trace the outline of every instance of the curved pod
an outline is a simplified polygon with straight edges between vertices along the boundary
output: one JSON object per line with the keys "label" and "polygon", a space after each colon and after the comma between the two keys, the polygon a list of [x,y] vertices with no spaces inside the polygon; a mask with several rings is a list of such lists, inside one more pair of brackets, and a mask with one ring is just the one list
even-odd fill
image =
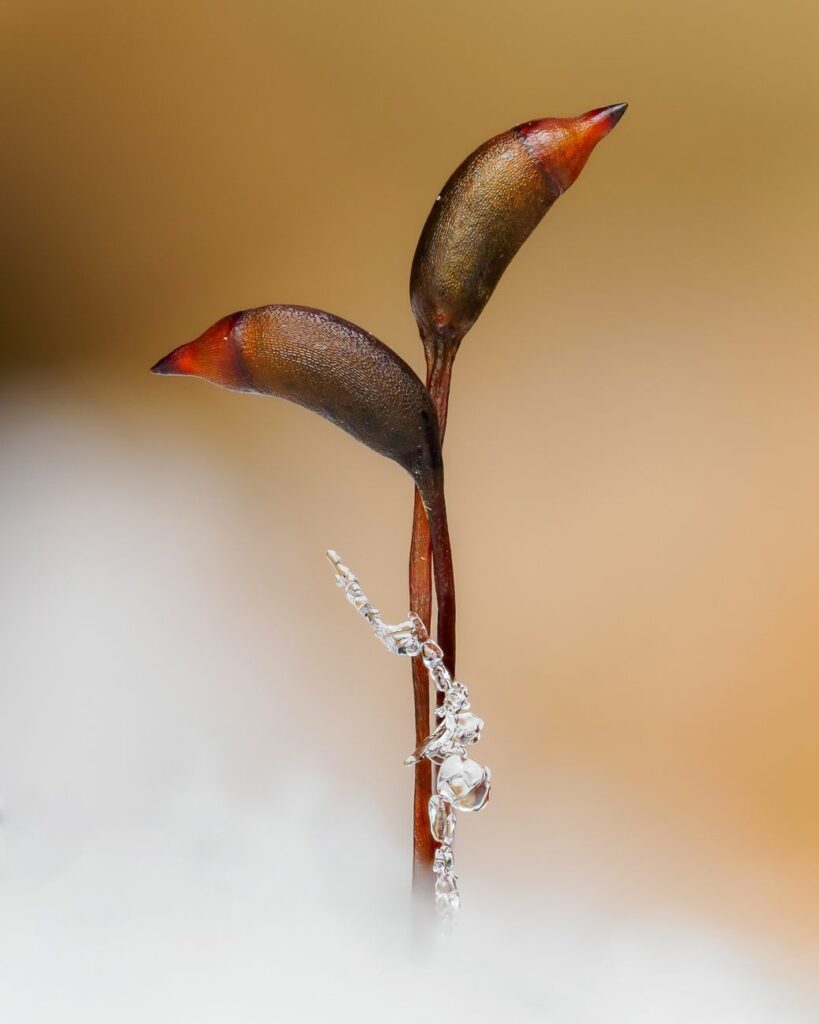
{"label": "curved pod", "polygon": [[375,337],[350,322],[323,311],[300,306],[270,305],[227,315],[194,340],[174,350],[151,369],[154,373],[198,376],[229,389],[284,398],[319,413],[374,450],[400,464],[432,498],[442,467],[436,414],[424,385],[408,364]]}
{"label": "curved pod", "polygon": [[[454,583],[444,493],[440,435],[437,415],[428,391],[413,370],[387,346],[358,326],[324,311],[299,306],[268,305],[227,315],[194,340],[172,351],[152,367],[153,373],[198,376],[228,389],[281,397],[317,412],[372,449],[400,464],[415,480],[429,520],[439,601],[450,609],[454,628]],[[444,639],[454,647],[454,637]]]}
{"label": "curved pod", "polygon": [[429,214],[418,243],[412,267],[410,289],[411,304],[429,357],[438,346],[456,348],[482,311],[508,264],[558,197],[576,180],[595,145],[617,124],[628,106],[622,103],[594,110],[575,118],[551,118],[527,122],[489,140],[467,157],[446,183]]}

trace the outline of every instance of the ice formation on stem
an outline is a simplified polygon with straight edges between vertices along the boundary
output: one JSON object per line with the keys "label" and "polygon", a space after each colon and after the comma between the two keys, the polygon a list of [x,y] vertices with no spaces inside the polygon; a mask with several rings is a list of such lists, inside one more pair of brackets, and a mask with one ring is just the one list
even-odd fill
{"label": "ice formation on stem", "polygon": [[430,638],[422,620],[412,611],[408,619],[395,625],[386,624],[365,593],[356,577],[332,549],[326,553],[336,573],[336,582],[358,613],[364,617],[381,643],[393,653],[421,659],[431,681],[442,695],[442,701],[437,710],[438,726],[405,761],[405,765],[413,765],[425,758],[438,768],[436,790],[429,800],[430,833],[438,845],[434,859],[436,905],[443,919],[449,920],[459,907],[460,897],[452,847],[456,823],[455,811],[473,812],[481,809],[487,802],[491,786],[491,771],[466,755],[466,746],[479,741],[484,722],[470,710],[469,692],[465,684],[452,678],[444,663],[444,653],[439,645]]}

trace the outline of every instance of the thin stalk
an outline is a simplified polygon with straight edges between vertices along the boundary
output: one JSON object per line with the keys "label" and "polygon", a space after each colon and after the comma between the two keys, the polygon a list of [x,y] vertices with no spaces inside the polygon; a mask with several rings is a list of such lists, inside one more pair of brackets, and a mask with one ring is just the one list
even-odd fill
{"label": "thin stalk", "polygon": [[[431,632],[431,606],[432,602],[431,583],[432,574],[430,532],[427,517],[419,491],[416,488],[409,565],[409,595],[410,609],[418,614],[428,631]],[[432,875],[431,870],[435,849],[435,844],[429,829],[428,803],[432,790],[432,765],[423,757],[415,766],[413,814],[413,890],[417,892],[430,886]],[[427,672],[420,658],[414,658],[411,663],[412,667],[416,746],[420,745],[430,733],[429,686]]]}
{"label": "thin stalk", "polygon": [[[436,555],[435,575],[437,606],[437,639],[444,651],[445,665],[454,679],[455,672],[456,634],[455,627],[455,589],[445,503],[442,490],[439,517],[440,529],[436,531],[436,522],[433,516],[431,542]],[[440,440],[443,445],[447,419],[452,367],[456,350],[446,347],[440,351],[428,366],[427,386],[438,416]],[[430,543],[427,539],[428,551]]]}
{"label": "thin stalk", "polygon": [[[444,651],[446,667],[454,677],[455,667],[455,589],[443,492],[435,530],[438,555],[435,566],[436,586],[438,601],[437,639]],[[409,566],[409,588],[410,608],[417,613],[431,634],[432,586],[432,540],[429,520],[420,495],[416,489]],[[427,802],[432,794],[432,766],[425,758],[415,765],[415,779],[413,813],[413,891],[418,892],[432,885],[432,866],[436,845],[430,833]],[[454,352],[447,349],[437,358],[428,361],[427,383],[438,417],[440,434],[442,442],[446,426],[452,364]],[[416,743],[420,744],[430,733],[430,698],[428,676],[421,659],[413,659],[412,664]]]}

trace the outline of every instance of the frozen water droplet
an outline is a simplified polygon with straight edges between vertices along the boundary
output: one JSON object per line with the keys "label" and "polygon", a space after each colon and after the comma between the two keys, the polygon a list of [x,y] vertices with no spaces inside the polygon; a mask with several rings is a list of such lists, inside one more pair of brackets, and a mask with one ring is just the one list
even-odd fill
{"label": "frozen water droplet", "polygon": [[456,739],[463,744],[475,743],[480,739],[481,731],[484,725],[483,721],[474,714],[470,712],[461,712],[454,716],[454,727],[453,731]]}
{"label": "frozen water droplet", "polygon": [[423,644],[421,649],[422,657],[425,666],[428,670],[432,670],[434,666],[443,660],[443,649],[434,641],[427,639]]}
{"label": "frozen water droplet", "polygon": [[451,683],[451,678],[448,671],[442,662],[437,662],[429,668],[430,675],[434,682],[438,691],[445,692]]}
{"label": "frozen water droplet", "polygon": [[440,910],[447,912],[454,912],[458,910],[460,900],[456,875],[450,871],[442,872],[436,879],[435,888],[435,894],[436,904]]}
{"label": "frozen water droplet", "polygon": [[383,644],[391,651],[400,655],[416,656],[421,651],[421,642],[415,631],[414,622],[406,621],[393,626],[383,625],[376,630],[376,634]]}
{"label": "frozen water droplet", "polygon": [[375,628],[378,620],[379,610],[370,604],[366,604],[361,610],[361,613],[370,625]]}
{"label": "frozen water droplet", "polygon": [[454,681],[446,688],[443,708],[439,709],[438,714],[442,717],[446,712],[455,713],[460,711],[469,709],[470,705],[467,687],[458,681]]}
{"label": "frozen water droplet", "polygon": [[452,870],[454,861],[452,850],[449,846],[440,846],[435,853],[433,869],[437,874]]}
{"label": "frozen water droplet", "polygon": [[463,747],[455,736],[456,720],[454,715],[446,715],[444,720],[432,734],[417,747],[413,754],[404,763],[413,764],[425,758],[436,764],[441,764],[450,754],[463,751]]}
{"label": "frozen water droplet", "polygon": [[449,804],[439,795],[434,795],[429,798],[428,811],[432,836],[437,842],[450,845],[454,839],[456,820]]}
{"label": "frozen water droplet", "polygon": [[491,775],[490,771],[471,759],[452,754],[444,761],[439,770],[437,784],[438,793],[456,809],[469,812],[480,810],[488,798],[491,784]]}

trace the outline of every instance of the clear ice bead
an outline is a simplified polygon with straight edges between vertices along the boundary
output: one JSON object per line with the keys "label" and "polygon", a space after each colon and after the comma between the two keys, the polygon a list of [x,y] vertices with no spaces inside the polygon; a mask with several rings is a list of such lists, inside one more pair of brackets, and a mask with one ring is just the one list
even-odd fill
{"label": "clear ice bead", "polygon": [[441,692],[445,692],[451,683],[451,678],[449,673],[442,661],[435,663],[429,667],[429,672],[435,684],[437,690]]}
{"label": "clear ice bead", "polygon": [[446,912],[456,912],[459,907],[460,899],[456,875],[450,871],[442,872],[436,879],[435,888],[435,898],[438,908]]}
{"label": "clear ice bead", "polygon": [[394,626],[383,626],[377,630],[377,636],[386,647],[393,652],[402,655],[414,656],[421,652],[421,642],[415,632],[415,626],[413,622],[406,621]]}
{"label": "clear ice bead", "polygon": [[452,870],[454,861],[452,850],[449,846],[441,846],[436,849],[434,858],[433,869],[437,875]]}
{"label": "clear ice bead", "polygon": [[453,716],[454,722],[452,729],[455,739],[462,744],[476,743],[480,739],[481,731],[484,725],[484,721],[471,712],[463,711]]}
{"label": "clear ice bead", "polygon": [[440,764],[452,753],[463,749],[460,744],[455,742],[455,732],[456,724],[454,716],[447,716],[434,732],[418,746],[412,755],[405,760],[405,764],[414,764],[425,758],[436,764]]}
{"label": "clear ice bead", "polygon": [[360,612],[370,625],[375,629],[377,628],[379,614],[379,610],[370,604],[367,604]]}
{"label": "clear ice bead", "polygon": [[470,705],[467,687],[458,681],[454,681],[446,688],[443,707],[438,709],[438,714],[440,718],[447,713],[455,713],[469,709]]}
{"label": "clear ice bead", "polygon": [[428,809],[431,832],[434,839],[439,843],[450,845],[454,839],[456,820],[449,803],[439,795],[434,795],[429,798]]}
{"label": "clear ice bead", "polygon": [[437,783],[438,794],[458,810],[469,812],[480,810],[488,799],[491,783],[491,772],[473,760],[456,755],[450,755],[439,768]]}
{"label": "clear ice bead", "polygon": [[435,665],[443,660],[443,649],[434,641],[427,639],[423,644],[421,648],[422,659],[426,668],[431,671]]}

